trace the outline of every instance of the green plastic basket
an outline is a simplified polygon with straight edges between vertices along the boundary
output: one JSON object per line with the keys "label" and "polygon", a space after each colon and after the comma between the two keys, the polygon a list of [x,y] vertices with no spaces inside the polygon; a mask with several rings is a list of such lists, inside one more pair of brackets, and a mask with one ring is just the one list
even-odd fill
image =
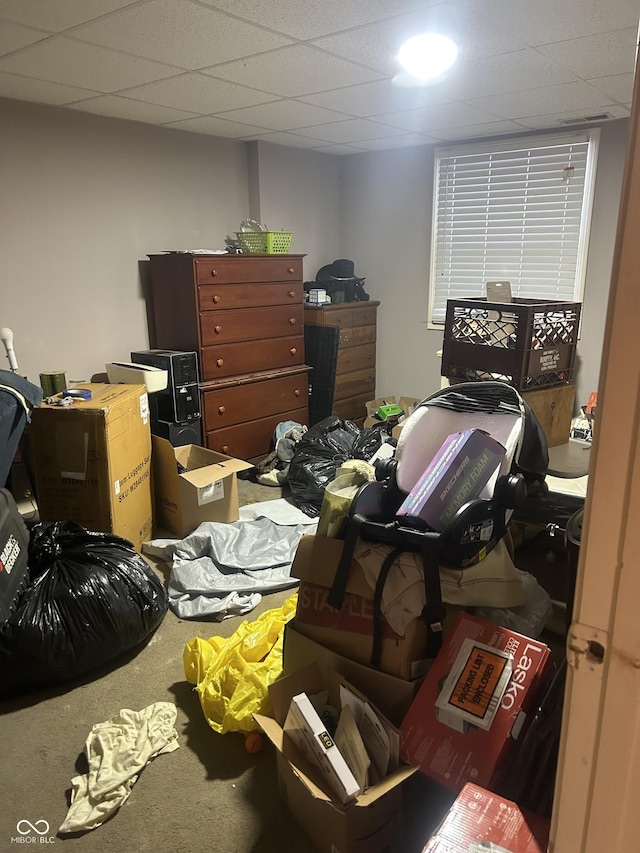
{"label": "green plastic basket", "polygon": [[236,232],[238,243],[244,253],[253,254],[287,254],[290,248],[293,232],[284,232],[286,231],[274,232],[266,231],[264,232]]}

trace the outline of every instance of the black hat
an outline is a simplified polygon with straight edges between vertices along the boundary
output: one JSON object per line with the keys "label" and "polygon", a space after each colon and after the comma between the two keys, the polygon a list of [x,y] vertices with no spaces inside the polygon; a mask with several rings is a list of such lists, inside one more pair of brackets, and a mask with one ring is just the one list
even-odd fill
{"label": "black hat", "polygon": [[362,283],[365,279],[364,277],[360,278],[355,275],[354,261],[347,259],[337,259],[331,264],[322,267],[318,272],[316,276],[316,281],[322,284],[333,283],[343,281]]}

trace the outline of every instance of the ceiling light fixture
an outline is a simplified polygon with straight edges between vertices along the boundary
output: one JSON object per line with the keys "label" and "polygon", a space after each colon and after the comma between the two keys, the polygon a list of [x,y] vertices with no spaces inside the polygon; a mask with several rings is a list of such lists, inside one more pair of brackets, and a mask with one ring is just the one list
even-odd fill
{"label": "ceiling light fixture", "polygon": [[425,33],[411,38],[402,44],[397,55],[398,60],[407,73],[418,81],[427,82],[437,78],[453,65],[458,55],[458,49],[455,43],[447,37],[436,33]]}

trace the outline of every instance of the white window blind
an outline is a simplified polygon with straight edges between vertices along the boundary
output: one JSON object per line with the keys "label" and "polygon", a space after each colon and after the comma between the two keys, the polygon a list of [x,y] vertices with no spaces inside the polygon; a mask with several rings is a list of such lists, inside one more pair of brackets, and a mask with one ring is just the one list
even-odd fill
{"label": "white window blind", "polygon": [[434,206],[429,317],[432,324],[444,324],[447,299],[485,296],[487,281],[509,280],[513,296],[546,300],[578,301],[582,299],[597,150],[598,130],[556,135],[436,149],[435,156]]}

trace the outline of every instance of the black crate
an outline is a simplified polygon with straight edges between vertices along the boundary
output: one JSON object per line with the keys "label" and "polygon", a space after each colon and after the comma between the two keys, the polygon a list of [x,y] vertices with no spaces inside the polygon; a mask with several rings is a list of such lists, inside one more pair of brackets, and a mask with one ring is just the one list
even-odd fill
{"label": "black crate", "polygon": [[507,382],[520,390],[529,390],[573,381],[576,352],[581,312],[581,303],[516,298],[510,303],[495,303],[482,299],[449,299],[447,303],[441,374],[453,380],[462,381],[497,379]]}

